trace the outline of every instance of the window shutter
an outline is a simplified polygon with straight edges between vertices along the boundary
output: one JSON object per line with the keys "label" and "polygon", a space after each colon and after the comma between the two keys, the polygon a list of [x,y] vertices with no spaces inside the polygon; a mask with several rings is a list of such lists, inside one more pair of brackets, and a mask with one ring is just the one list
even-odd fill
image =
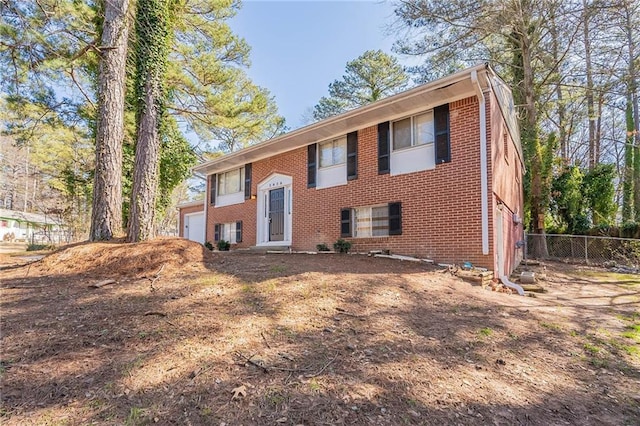
{"label": "window shutter", "polygon": [[217,175],[213,174],[215,175],[211,175],[210,182],[210,205],[215,205],[217,178],[216,180]]}
{"label": "window shutter", "polygon": [[357,159],[358,139],[358,135],[357,131],[347,134],[347,180],[353,180],[357,179]]}
{"label": "window shutter", "polygon": [[352,211],[351,208],[342,208],[341,211],[341,237],[352,237],[351,215]]}
{"label": "window shutter", "polygon": [[216,242],[220,240],[220,231],[221,225],[219,224],[215,224],[214,227],[214,242]]}
{"label": "window shutter", "polygon": [[385,122],[378,124],[378,174],[388,174],[390,171],[390,122]]}
{"label": "window shutter", "polygon": [[445,104],[434,108],[434,119],[435,141],[436,164],[451,162],[450,144],[449,117],[449,104]]}
{"label": "window shutter", "polygon": [[238,243],[242,242],[242,221],[237,221],[236,224],[236,243]]}
{"label": "window shutter", "polygon": [[251,189],[252,181],[252,163],[249,163],[245,165],[244,193],[245,199],[250,199],[251,197],[251,193],[252,187]]}
{"label": "window shutter", "polygon": [[317,151],[317,144],[312,144],[308,146],[308,188],[312,188],[316,187],[316,173]]}
{"label": "window shutter", "polygon": [[401,207],[401,202],[395,202],[389,204],[389,235],[401,235],[402,233]]}

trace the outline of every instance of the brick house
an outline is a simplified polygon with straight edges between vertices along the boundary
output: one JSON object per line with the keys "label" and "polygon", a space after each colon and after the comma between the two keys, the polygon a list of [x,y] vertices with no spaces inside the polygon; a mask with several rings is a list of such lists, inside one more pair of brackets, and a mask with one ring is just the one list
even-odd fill
{"label": "brick house", "polygon": [[315,250],[317,244],[325,243],[330,247],[339,237],[352,242],[352,251],[389,250],[393,253],[429,258],[441,263],[459,263],[466,261],[495,271],[497,275],[509,274],[522,258],[523,227],[521,218],[523,210],[522,177],[524,170],[521,146],[511,91],[488,65],[480,65],[414,88],[377,102],[304,127],[278,137],[220,157],[195,167],[195,171],[207,176],[208,197],[204,204],[205,240],[213,242],[223,239],[232,243],[232,248],[284,246],[297,250]]}

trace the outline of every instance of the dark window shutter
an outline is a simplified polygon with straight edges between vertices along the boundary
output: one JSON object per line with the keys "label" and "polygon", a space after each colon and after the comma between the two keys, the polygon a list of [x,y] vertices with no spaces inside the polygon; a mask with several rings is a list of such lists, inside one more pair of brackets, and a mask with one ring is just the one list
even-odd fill
{"label": "dark window shutter", "polygon": [[245,172],[244,187],[245,199],[250,199],[251,197],[252,173],[252,163],[249,163],[245,165]]}
{"label": "dark window shutter", "polygon": [[236,224],[236,242],[238,243],[242,242],[242,221],[237,221]]}
{"label": "dark window shutter", "polygon": [[390,122],[385,122],[378,124],[378,174],[386,174],[390,172]]}
{"label": "dark window shutter", "polygon": [[210,182],[210,205],[215,205],[217,178],[216,180],[217,175],[213,174],[215,175],[211,175]]}
{"label": "dark window shutter", "polygon": [[401,203],[399,202],[389,203],[389,235],[401,235],[402,233]]}
{"label": "dark window shutter", "polygon": [[352,212],[351,208],[342,208],[341,211],[341,237],[352,237],[351,215],[351,211]]}
{"label": "dark window shutter", "polygon": [[214,227],[214,241],[216,242],[220,240],[220,229],[221,225],[219,224],[215,224]]}
{"label": "dark window shutter", "polygon": [[312,144],[308,146],[308,188],[312,188],[316,187],[316,180],[317,144]]}
{"label": "dark window shutter", "polygon": [[451,162],[450,144],[449,115],[449,104],[447,104],[436,107],[434,111],[435,148],[436,164]]}
{"label": "dark window shutter", "polygon": [[358,135],[357,131],[347,134],[347,179],[352,180],[357,179],[357,159],[358,139]]}

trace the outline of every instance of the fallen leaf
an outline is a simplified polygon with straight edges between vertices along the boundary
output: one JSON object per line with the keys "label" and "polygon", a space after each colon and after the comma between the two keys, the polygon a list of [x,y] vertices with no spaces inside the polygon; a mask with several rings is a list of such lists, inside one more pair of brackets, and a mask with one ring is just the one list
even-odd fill
{"label": "fallen leaf", "polygon": [[232,390],[233,394],[232,400],[233,399],[238,399],[246,396],[246,386],[244,385],[240,385],[242,386],[237,387]]}

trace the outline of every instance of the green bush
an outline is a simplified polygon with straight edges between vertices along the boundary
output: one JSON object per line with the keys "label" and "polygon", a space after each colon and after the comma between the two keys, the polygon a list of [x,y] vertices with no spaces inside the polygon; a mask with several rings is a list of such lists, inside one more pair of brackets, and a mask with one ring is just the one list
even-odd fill
{"label": "green bush", "polygon": [[316,244],[317,251],[323,252],[330,251],[330,250],[326,243]]}
{"label": "green bush", "polygon": [[27,247],[26,251],[36,251],[47,250],[51,250],[55,247],[53,245],[43,244],[29,244]]}
{"label": "green bush", "polygon": [[229,251],[230,247],[230,243],[224,240],[219,240],[217,243],[217,247],[219,251]]}
{"label": "green bush", "polygon": [[342,239],[338,239],[333,245],[335,251],[341,253],[348,253],[352,246],[351,242]]}
{"label": "green bush", "polygon": [[638,238],[640,229],[640,222],[628,221],[622,224],[621,231],[621,236],[625,238]]}
{"label": "green bush", "polygon": [[212,243],[209,241],[208,241],[204,243],[204,246],[208,249],[212,251],[213,251],[214,247]]}

